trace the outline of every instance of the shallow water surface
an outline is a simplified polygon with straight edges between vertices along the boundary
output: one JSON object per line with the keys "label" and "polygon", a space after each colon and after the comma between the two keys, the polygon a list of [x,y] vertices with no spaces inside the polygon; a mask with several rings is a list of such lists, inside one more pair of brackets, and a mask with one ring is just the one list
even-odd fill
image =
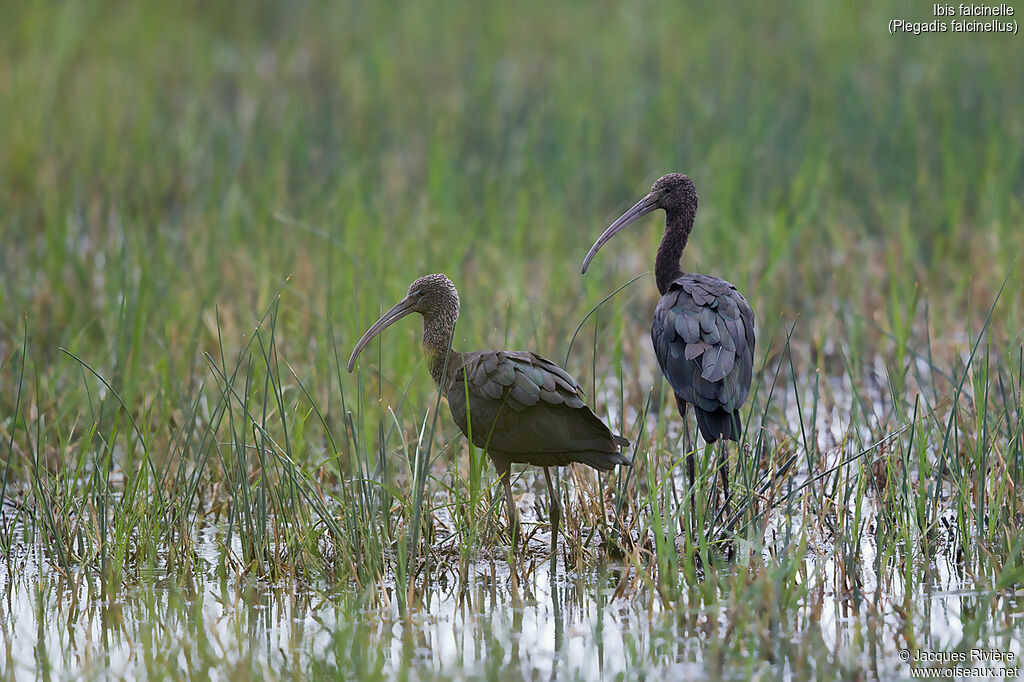
{"label": "shallow water surface", "polygon": [[[930,575],[912,595],[902,594],[900,581],[886,580],[881,592],[873,567],[873,541],[862,542],[859,605],[836,589],[843,569],[826,545],[808,553],[802,573],[808,583],[803,599],[779,612],[792,620],[750,642],[744,625],[759,607],[755,598],[707,585],[680,594],[668,607],[647,576],[611,563],[580,571],[549,563],[541,549],[547,539],[539,538],[512,568],[504,559],[480,559],[471,565],[465,582],[445,567],[402,616],[393,583],[359,588],[217,576],[226,534],[212,527],[197,534],[198,568],[186,577],[161,566],[142,571],[136,582],[112,593],[80,569],[62,574],[46,567],[36,548],[21,547],[0,565],[6,674],[21,679],[49,679],[162,677],[202,671],[213,679],[343,674],[361,677],[463,678],[608,679],[654,672],[673,680],[724,676],[740,679],[754,673],[806,678],[812,650],[837,671],[862,671],[870,678],[901,678],[911,672],[900,656],[908,629],[915,633],[915,647],[928,651],[956,650],[968,627],[985,647],[1014,653],[1019,663],[1024,594],[993,595],[967,589],[953,562],[939,560],[927,569]],[[734,565],[715,570],[742,573],[744,566]]]}

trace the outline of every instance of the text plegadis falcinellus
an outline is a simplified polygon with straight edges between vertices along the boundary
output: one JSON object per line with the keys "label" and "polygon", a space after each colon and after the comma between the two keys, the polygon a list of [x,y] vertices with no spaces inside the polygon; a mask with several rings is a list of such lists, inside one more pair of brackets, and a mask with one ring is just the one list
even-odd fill
{"label": "text plegadis falcinellus", "polygon": [[630,465],[630,460],[620,452],[620,446],[629,446],[626,440],[614,434],[588,407],[578,383],[554,362],[530,352],[495,351],[458,352],[450,349],[460,305],[457,289],[444,274],[423,275],[409,286],[407,295],[372,325],[357,343],[346,366],[350,373],[360,352],[379,332],[406,315],[419,312],[423,320],[422,343],[430,373],[447,399],[453,419],[463,433],[488,454],[503,482],[513,545],[517,543],[519,523],[510,485],[510,464],[525,463],[543,467],[549,492],[552,530],[552,552],[556,550],[561,508],[547,467],[579,462],[600,470],[611,470],[617,464]]}
{"label": "text plegadis falcinellus", "polygon": [[[720,438],[739,442],[742,431],[739,409],[747,398],[751,384],[755,339],[753,311],[744,297],[728,282],[710,275],[684,273],[679,263],[694,223],[698,200],[693,182],[685,174],[673,173],[657,179],[649,193],[609,226],[593,245],[582,264],[583,274],[598,250],[618,232],[639,218],[657,209],[666,211],[666,229],[656,256],[655,269],[656,282],[662,297],[656,307],[651,332],[654,349],[661,369],[673,389],[688,441],[690,431],[685,427],[687,403],[693,406],[698,426],[706,442],[713,443]],[[723,455],[720,469],[727,506],[729,501],[727,459]],[[687,442],[687,471],[692,492],[695,476],[692,449]]]}

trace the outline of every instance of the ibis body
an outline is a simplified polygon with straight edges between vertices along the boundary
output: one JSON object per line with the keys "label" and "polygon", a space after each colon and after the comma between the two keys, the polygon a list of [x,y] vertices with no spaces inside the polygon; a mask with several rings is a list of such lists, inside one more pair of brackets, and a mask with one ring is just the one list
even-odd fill
{"label": "ibis body", "polygon": [[[655,261],[656,284],[662,296],[654,311],[651,336],[657,360],[676,397],[677,406],[685,425],[687,405],[692,406],[700,433],[709,444],[721,439],[739,442],[742,434],[740,410],[748,396],[751,385],[755,342],[754,315],[749,303],[732,284],[715,276],[683,272],[680,261],[693,227],[698,203],[695,188],[690,178],[680,173],[672,173],[657,179],[649,193],[616,220],[597,240],[585,258],[582,269],[583,274],[598,250],[617,233],[639,218],[658,209],[666,211],[666,227]],[[694,465],[692,449],[688,449],[687,466],[691,489],[694,482]],[[724,460],[720,469],[728,503],[728,467]]]}
{"label": "ibis body", "polygon": [[584,394],[576,381],[556,363],[532,352],[498,350],[459,352],[450,347],[459,310],[459,295],[454,285],[444,274],[431,274],[417,279],[409,288],[407,296],[386,313],[359,340],[349,360],[348,371],[352,371],[359,353],[375,335],[400,318],[415,311],[423,317],[422,345],[431,375],[447,400],[454,421],[474,445],[486,451],[503,483],[513,543],[518,539],[518,518],[510,487],[510,464],[521,463],[544,467],[549,492],[553,551],[556,545],[561,509],[547,467],[582,463],[604,472],[618,465],[630,465],[630,460],[619,450],[629,442],[613,433],[586,405]]}

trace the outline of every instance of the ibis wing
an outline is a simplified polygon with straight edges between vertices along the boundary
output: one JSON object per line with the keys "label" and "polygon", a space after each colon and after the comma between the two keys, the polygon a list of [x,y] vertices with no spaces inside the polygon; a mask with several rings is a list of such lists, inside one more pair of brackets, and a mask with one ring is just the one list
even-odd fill
{"label": "ibis wing", "polygon": [[657,305],[651,332],[655,352],[662,370],[676,394],[688,403],[708,412],[719,410],[735,412],[747,398],[751,385],[755,337],[753,312],[744,297],[728,282],[708,275],[688,274],[676,280]]}
{"label": "ibis wing", "polygon": [[575,460],[570,453],[596,452],[617,453],[622,440],[612,435],[606,425],[587,407],[582,390],[572,377],[552,361],[530,352],[483,351],[464,354],[463,371],[446,392],[453,419],[476,446],[513,456],[524,455],[559,454],[564,461],[551,461],[553,465]]}

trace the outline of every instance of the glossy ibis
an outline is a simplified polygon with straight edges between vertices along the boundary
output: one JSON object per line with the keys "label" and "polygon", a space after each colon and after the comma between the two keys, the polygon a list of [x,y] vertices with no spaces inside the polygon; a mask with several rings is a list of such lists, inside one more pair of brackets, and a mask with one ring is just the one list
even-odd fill
{"label": "glossy ibis", "polygon": [[614,434],[586,405],[583,393],[576,381],[555,363],[529,351],[481,351],[461,353],[450,349],[460,305],[458,291],[444,274],[430,274],[413,281],[406,296],[374,323],[358,341],[347,364],[350,373],[361,350],[381,331],[409,313],[419,313],[423,320],[422,344],[430,372],[448,402],[453,419],[463,433],[488,454],[503,482],[513,546],[519,538],[519,523],[510,485],[510,464],[525,463],[543,467],[550,498],[552,553],[556,549],[561,510],[548,468],[578,462],[600,470],[611,470],[617,464],[630,465],[630,460],[619,450],[629,442]]}
{"label": "glossy ibis", "polygon": [[[750,391],[755,340],[753,311],[747,301],[732,284],[711,275],[684,273],[679,263],[694,223],[698,200],[693,182],[685,174],[673,173],[659,178],[648,193],[606,229],[593,245],[583,262],[582,274],[600,248],[626,226],[659,208],[666,212],[666,227],[655,261],[656,282],[662,297],[655,309],[651,332],[654,350],[663,373],[673,390],[688,442],[690,430],[685,427],[687,404],[692,405],[700,432],[708,444],[723,439],[739,442],[742,431],[739,411]],[[719,468],[724,490],[726,507],[729,501],[727,457],[723,454]],[[692,495],[695,477],[693,452],[687,441],[687,471]]]}

